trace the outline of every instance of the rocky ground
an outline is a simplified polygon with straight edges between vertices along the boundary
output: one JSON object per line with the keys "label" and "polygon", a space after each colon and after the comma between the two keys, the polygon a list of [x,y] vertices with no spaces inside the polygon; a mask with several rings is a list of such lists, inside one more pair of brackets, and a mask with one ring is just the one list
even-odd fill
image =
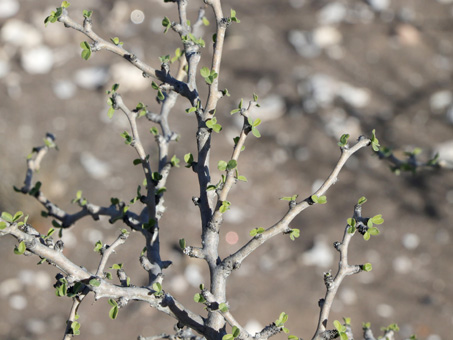
{"label": "rocky ground", "polygon": [[[241,21],[228,29],[220,80],[232,95],[222,100],[216,116],[225,129],[214,138],[213,162],[229,157],[239,123],[228,114],[241,98],[250,99],[255,91],[260,97],[261,139],[250,139],[238,166],[249,182],[237,184],[231,195],[232,208],[226,215],[222,239],[231,231],[239,238],[237,244],[222,244],[223,257],[236,249],[248,239],[251,228],[270,226],[284,214],[288,205],[278,198],[295,194],[306,197],[328,176],[340,154],[336,143],[344,132],[356,138],[375,129],[382,145],[393,148],[399,157],[419,146],[423,150],[418,158],[428,161],[437,151],[446,169],[393,175],[388,164],[364,149],[348,162],[337,183],[328,193],[328,205],[311,207],[295,220],[292,227],[301,229],[301,237],[294,242],[282,235],[261,248],[231,277],[228,297],[234,317],[252,330],[273,322],[282,310],[289,314],[288,329],[306,340],[313,335],[318,314],[317,302],[325,293],[321,274],[337,267],[337,254],[331,244],[339,239],[356,200],[365,195],[368,199],[363,212],[370,216],[382,213],[385,219],[381,235],[365,242],[358,236],[351,246],[350,263],[372,262],[374,271],[347,278],[340,289],[330,320],[351,317],[356,338],[360,338],[361,323],[369,321],[377,335],[381,326],[399,323],[401,340],[417,333],[418,339],[449,340],[453,324],[452,249],[453,215],[453,62],[453,0],[345,0],[341,1],[305,0],[225,0],[225,12],[234,7]],[[59,151],[48,154],[38,175],[48,197],[67,211],[76,211],[70,203],[78,189],[93,203],[106,206],[112,196],[130,200],[142,180],[140,170],[132,166],[134,152],[124,144],[120,135],[129,126],[120,113],[108,120],[105,90],[118,81],[125,101],[131,106],[141,101],[158,110],[148,80],[123,61],[105,52],[97,53],[88,61],[81,60],[79,44],[85,37],[56,23],[45,28],[42,20],[60,3],[4,0],[0,4],[0,112],[1,154],[0,209],[10,211],[22,210],[30,214],[30,222],[44,234],[51,222],[40,217],[41,206],[30,198],[13,193],[12,185],[21,186],[25,172],[25,157],[49,130],[56,135]],[[0,338],[5,339],[60,339],[71,302],[54,295],[55,268],[36,265],[37,259],[13,255],[14,240],[2,237],[0,251],[3,259],[0,274]],[[158,1],[79,1],[70,6],[71,16],[81,21],[83,8],[94,10],[94,29],[105,38],[118,36],[128,48],[157,68],[159,56],[173,53],[180,43],[172,31],[163,36],[161,22],[164,15],[176,21],[176,6]],[[163,257],[175,263],[166,273],[165,289],[196,311],[204,311],[191,300],[201,282],[208,283],[203,263],[182,257],[175,244],[183,236],[189,244],[199,244],[199,217],[190,197],[197,195],[196,179],[191,171],[183,167],[174,170],[166,192],[167,211],[161,222]],[[170,331],[174,322],[143,304],[131,303],[119,313],[118,321],[108,320],[108,302],[89,300],[80,308],[82,339],[131,339],[140,334],[148,336]],[[89,269],[95,268],[98,258],[92,251],[95,241],[112,242],[122,224],[95,223],[87,219],[64,233],[66,256]],[[195,119],[184,112],[188,104],[180,99],[171,119],[171,125],[182,137],[171,149],[180,158],[194,148]],[[144,243],[135,233],[112,261],[123,262],[135,285],[144,284],[146,277],[137,260]],[[194,20],[202,2],[191,1],[190,17]],[[210,47],[206,47],[200,66],[208,66]],[[151,137],[145,142],[151,153],[156,150]],[[205,28],[205,40],[209,42],[213,27]],[[142,132],[145,136],[151,125],[143,120]]]}

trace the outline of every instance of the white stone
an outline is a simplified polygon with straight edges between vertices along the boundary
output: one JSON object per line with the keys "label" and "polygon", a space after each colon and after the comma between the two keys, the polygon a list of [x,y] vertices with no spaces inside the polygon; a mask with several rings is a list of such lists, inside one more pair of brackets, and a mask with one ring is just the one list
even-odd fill
{"label": "white stone", "polygon": [[413,264],[410,258],[409,258],[405,256],[399,256],[393,259],[393,269],[398,273],[402,274],[406,274],[410,272],[413,268]]}
{"label": "white stone", "polygon": [[74,80],[77,85],[82,88],[89,89],[96,89],[101,87],[105,85],[108,81],[110,77],[108,70],[104,67],[90,67],[77,70],[74,75]]}
{"label": "white stone", "polygon": [[36,28],[29,24],[17,19],[12,18],[8,20],[3,26],[1,30],[1,37],[4,42],[7,43],[24,48],[29,48],[41,45],[43,37],[41,33]]}
{"label": "white stone", "polygon": [[321,48],[325,48],[334,45],[339,44],[342,40],[342,35],[340,31],[336,28],[332,26],[322,26],[315,29],[312,34],[313,34],[313,40],[315,44]]}
{"label": "white stone", "polygon": [[10,69],[10,65],[8,61],[4,60],[0,60],[0,78],[3,78],[9,73]]}
{"label": "white stone", "polygon": [[20,295],[14,295],[10,297],[9,302],[10,307],[16,310],[22,310],[26,308],[28,303],[26,298],[24,296]]}
{"label": "white stone", "polygon": [[97,229],[85,229],[83,232],[83,236],[85,240],[86,240],[91,244],[93,245],[93,249],[94,249],[94,245],[99,241],[103,239],[103,232]]}
{"label": "white stone", "polygon": [[388,9],[390,5],[390,0],[367,0],[367,1],[372,8],[377,11],[382,11]]}
{"label": "white stone", "polygon": [[135,24],[139,24],[143,23],[144,19],[145,19],[145,15],[144,15],[143,11],[136,9],[132,11],[130,17],[131,21]]}
{"label": "white stone", "polygon": [[376,309],[377,314],[381,317],[385,318],[389,318],[393,316],[394,312],[394,311],[393,307],[387,304],[379,304]]}
{"label": "white stone", "polygon": [[189,285],[187,281],[183,275],[177,275],[169,280],[168,285],[169,283],[169,289],[176,294],[181,294],[185,292],[186,292],[189,287]]}
{"label": "white stone", "polygon": [[28,49],[23,49],[21,57],[21,64],[25,71],[30,74],[46,74],[53,68],[54,60],[52,50],[48,47],[43,45]]}
{"label": "white stone", "polygon": [[452,140],[441,143],[435,146],[433,151],[434,154],[438,153],[439,155],[439,163],[444,166],[450,169],[453,168],[453,140]]}
{"label": "white stone", "polygon": [[0,17],[1,19],[10,17],[14,15],[19,11],[20,7],[20,5],[18,1],[14,0],[0,0]]}
{"label": "white stone", "polygon": [[7,296],[18,292],[21,291],[23,286],[22,281],[17,278],[10,278],[3,280],[0,284],[0,295],[1,297],[5,297]]}
{"label": "white stone", "polygon": [[75,94],[77,90],[77,88],[75,84],[71,81],[67,80],[59,80],[53,83],[53,90],[58,99],[64,100],[72,98]]}
{"label": "white stone", "polygon": [[325,238],[321,235],[319,235],[315,238],[313,247],[307,251],[300,255],[299,259],[301,263],[307,266],[317,266],[323,268],[327,268],[331,266],[334,260],[333,247],[326,242]]}
{"label": "white stone", "polygon": [[204,282],[204,280],[199,266],[194,264],[189,264],[186,268],[184,274],[185,277],[191,286],[196,287],[197,287]]}
{"label": "white stone", "polygon": [[244,211],[240,208],[236,206],[231,206],[231,207],[228,212],[228,214],[225,214],[224,217],[225,221],[229,223],[236,224],[242,223],[244,220],[245,215]]}
{"label": "white stone", "polygon": [[75,248],[77,245],[77,238],[73,232],[71,230],[67,229],[63,231],[62,241],[64,242],[64,247],[67,248]]}
{"label": "white stone", "polygon": [[251,319],[246,323],[244,327],[248,333],[253,335],[259,332],[263,329],[263,327],[261,323],[255,319]]}
{"label": "white stone", "polygon": [[26,328],[30,333],[40,335],[45,333],[47,329],[47,327],[46,323],[42,320],[38,319],[28,319],[26,323]]}
{"label": "white stone", "polygon": [[112,76],[112,82],[120,84],[120,88],[121,92],[130,91],[138,91],[146,89],[151,87],[151,80],[147,79],[142,76],[142,72],[132,65],[127,63],[122,62],[112,65],[110,72]]}
{"label": "white stone", "polygon": [[85,169],[93,178],[98,179],[106,178],[110,173],[110,168],[109,164],[101,160],[89,152],[87,151],[81,153],[80,160]]}
{"label": "white stone", "polygon": [[356,303],[357,299],[357,295],[356,293],[353,289],[345,287],[344,289],[343,287],[339,293],[339,296],[342,302],[346,305],[352,305]]}
{"label": "white stone", "polygon": [[420,239],[418,235],[413,233],[408,233],[403,236],[402,241],[403,246],[408,249],[416,249],[419,245],[420,243]]}
{"label": "white stone", "polygon": [[440,90],[442,91],[435,92],[430,98],[430,104],[431,110],[435,111],[439,111],[444,109],[451,105],[453,100],[453,95],[451,91],[447,90]]}
{"label": "white stone", "polygon": [[354,87],[354,86],[345,83],[341,83],[339,87],[338,95],[344,99],[347,103],[357,108],[363,108],[369,103],[370,99],[370,95],[367,89]]}
{"label": "white stone", "polygon": [[320,47],[312,42],[312,36],[310,32],[303,31],[297,30],[292,30],[289,32],[288,39],[289,41],[301,56],[307,58],[313,58],[318,56],[321,52]]}
{"label": "white stone", "polygon": [[345,5],[341,3],[335,2],[331,2],[333,3],[329,3],[320,10],[318,14],[318,22],[325,25],[328,24],[334,24],[341,23],[345,18],[347,14],[347,9]]}
{"label": "white stone", "polygon": [[252,107],[250,111],[250,115],[253,119],[260,118],[263,122],[277,119],[284,115],[286,111],[286,107],[284,99],[278,95],[272,95],[258,100],[259,105],[260,103],[260,107]]}

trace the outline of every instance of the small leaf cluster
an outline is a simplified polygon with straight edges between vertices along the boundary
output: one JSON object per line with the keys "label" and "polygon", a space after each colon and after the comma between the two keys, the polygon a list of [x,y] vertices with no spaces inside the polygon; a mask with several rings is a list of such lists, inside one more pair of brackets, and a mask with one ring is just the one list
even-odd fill
{"label": "small leaf cluster", "polygon": [[164,33],[164,34],[167,33],[170,28],[171,28],[172,24],[169,18],[165,16],[163,20],[162,21],[162,26],[165,28]]}
{"label": "small leaf cluster", "polygon": [[153,89],[158,91],[157,96],[157,98],[158,102],[162,102],[165,98],[165,96],[160,87],[153,81],[151,85],[151,86]]}
{"label": "small leaf cluster", "polygon": [[347,144],[348,140],[350,136],[349,134],[344,134],[340,137],[340,141],[336,144],[341,147],[345,147]]}
{"label": "small leaf cluster", "polygon": [[225,213],[226,211],[230,209],[231,202],[227,201],[223,201],[219,209],[219,210],[221,213]]}
{"label": "small leaf cluster", "polygon": [[83,17],[87,19],[91,18],[93,11],[89,10],[83,10]]}
{"label": "small leaf cluster", "polygon": [[240,23],[240,21],[237,17],[236,15],[236,11],[232,9],[230,11],[230,18],[229,16],[228,21],[229,23],[233,22]]}
{"label": "small leaf cluster", "polygon": [[85,41],[84,41],[80,43],[80,46],[82,49],[81,55],[82,59],[87,60],[89,59],[92,53],[91,47],[89,43]]}
{"label": "small leaf cluster", "polygon": [[123,44],[118,37],[115,37],[110,39],[116,46],[122,46]]}
{"label": "small leaf cluster", "polygon": [[159,282],[155,282],[152,284],[152,288],[154,291],[153,295],[156,297],[162,297],[164,294],[164,290],[163,292],[162,286]]}
{"label": "small leaf cluster", "polygon": [[282,197],[281,196],[280,200],[289,201],[291,202],[296,201],[296,200],[298,196],[298,194],[296,194],[292,196]]}
{"label": "small leaf cluster", "polygon": [[205,82],[209,85],[211,85],[213,82],[218,76],[218,74],[213,70],[211,70],[207,67],[203,67],[200,71],[201,76],[204,78]]}
{"label": "small leaf cluster", "polygon": [[191,42],[203,48],[205,47],[205,41],[201,38],[196,38],[192,33],[188,33],[190,34],[181,37],[182,40],[184,44]]}
{"label": "small leaf cluster", "polygon": [[300,236],[300,230],[296,228],[292,228],[289,234],[290,234],[290,239],[293,241]]}
{"label": "small leaf cluster", "polygon": [[112,306],[110,310],[109,311],[109,317],[113,320],[117,318],[118,314],[119,307],[117,301],[114,301],[116,300],[110,298],[108,301],[108,303]]}
{"label": "small leaf cluster", "polygon": [[275,321],[274,322],[275,326],[282,329],[284,333],[288,334],[289,332],[289,330],[283,325],[287,322],[288,318],[288,315],[284,312],[282,312],[279,316],[279,318]]}
{"label": "small leaf cluster", "polygon": [[222,130],[222,126],[221,125],[217,123],[217,119],[216,117],[212,117],[212,118],[206,121],[206,126],[210,129],[211,129],[217,133],[218,133]]}
{"label": "small leaf cluster", "polygon": [[338,332],[339,336],[341,340],[348,340],[348,337],[346,331],[347,330],[345,325],[341,324],[341,322],[337,320],[336,319],[333,323],[335,328]]}
{"label": "small leaf cluster", "polygon": [[108,117],[111,118],[112,118],[115,110],[115,95],[117,91],[119,88],[119,84],[115,83],[112,87],[111,90],[106,91],[107,94],[111,96],[109,98],[108,96],[107,102],[110,107],[108,111]]}
{"label": "small leaf cluster", "polygon": [[265,230],[264,228],[260,227],[258,228],[252,229],[249,233],[250,236],[254,237],[254,236],[262,234]]}
{"label": "small leaf cluster", "polygon": [[194,301],[198,303],[205,303],[206,301],[206,300],[202,294],[202,293],[204,290],[205,289],[203,284],[200,284],[199,287],[201,292],[194,295]]}
{"label": "small leaf cluster", "polygon": [[258,118],[254,120],[252,118],[248,117],[248,123],[250,124],[252,133],[256,138],[260,138],[262,136],[257,128],[261,123],[261,119]]}
{"label": "small leaf cluster", "polygon": [[186,163],[185,167],[188,168],[193,167],[191,166],[195,163],[194,160],[192,153],[187,153],[186,155],[185,153],[184,160]]}
{"label": "small leaf cluster", "polygon": [[325,195],[318,197],[317,195],[313,195],[312,194],[311,199],[314,203],[321,204],[326,204],[327,202],[326,196]]}
{"label": "small leaf cluster", "polygon": [[240,329],[238,327],[234,326],[233,325],[232,332],[228,334],[225,334],[222,338],[222,340],[233,340],[237,338],[240,334]]}
{"label": "small leaf cluster", "polygon": [[235,169],[237,166],[237,161],[233,159],[227,162],[222,160],[218,162],[218,166],[217,166],[220,171],[229,171]]}
{"label": "small leaf cluster", "polygon": [[80,189],[76,194],[76,198],[71,201],[72,204],[77,203],[81,206],[83,207],[84,206],[87,204],[87,200],[86,199],[82,197],[82,192]]}
{"label": "small leaf cluster", "polygon": [[[75,321],[71,322],[71,331],[73,335],[80,335],[80,331],[81,325],[78,321]],[[75,316],[75,320],[77,320],[79,319],[79,315],[77,313]]]}
{"label": "small leaf cluster", "polygon": [[382,327],[381,330],[382,331],[386,332],[390,331],[399,332],[399,326],[395,323],[393,323],[386,327]]}
{"label": "small leaf cluster", "polygon": [[59,19],[63,12],[64,7],[65,8],[67,8],[71,5],[70,4],[68,1],[64,1],[61,3],[61,7],[56,8],[56,10],[51,12],[51,14],[45,18],[44,23],[46,27],[48,23],[54,23]]}
{"label": "small leaf cluster", "polygon": [[372,148],[375,152],[378,152],[380,150],[380,146],[379,141],[376,137],[375,134],[375,129],[373,129],[372,132],[371,144]]}

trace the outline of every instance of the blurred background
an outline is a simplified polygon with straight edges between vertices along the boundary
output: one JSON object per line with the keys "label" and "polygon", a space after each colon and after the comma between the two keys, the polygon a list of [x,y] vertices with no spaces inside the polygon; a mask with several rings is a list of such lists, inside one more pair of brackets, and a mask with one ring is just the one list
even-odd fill
{"label": "blurred background", "polygon": [[[326,179],[340,155],[336,144],[343,133],[350,134],[352,140],[375,129],[382,146],[392,147],[399,156],[418,147],[423,150],[419,157],[427,161],[437,152],[449,169],[396,175],[367,148],[351,158],[328,194],[328,205],[311,207],[294,220],[291,226],[301,230],[300,238],[292,242],[288,236],[277,237],[253,253],[229,279],[228,299],[233,316],[253,333],[276,320],[282,310],[290,315],[287,325],[291,333],[308,340],[314,333],[318,317],[318,301],[325,293],[322,275],[330,269],[336,273],[338,256],[331,243],[339,241],[358,197],[365,196],[364,216],[384,215],[381,235],[366,242],[358,235],[350,245],[350,263],[372,263],[374,271],[347,278],[340,287],[329,322],[351,316],[356,339],[361,337],[361,322],[370,322],[377,336],[380,328],[397,322],[402,340],[415,333],[419,339],[449,340],[453,326],[453,249],[451,242],[453,227],[453,62],[453,0],[345,0],[341,1],[305,0],[224,0],[225,16],[234,8],[241,23],[231,25],[227,32],[219,87],[228,89],[232,96],[221,100],[216,115],[224,131],[213,136],[212,164],[231,156],[232,140],[240,131],[241,119],[228,114],[242,98],[249,100],[254,92],[260,96],[261,140],[250,136],[239,162],[240,172],[248,178],[248,183],[238,183],[231,193],[232,208],[226,213],[222,233],[221,256],[229,255],[248,240],[251,228],[272,226],[289,208],[279,197],[296,195],[307,197]],[[71,202],[79,189],[91,203],[107,206],[112,196],[128,202],[144,179],[139,168],[132,165],[135,153],[119,135],[130,127],[119,111],[109,120],[106,90],[118,81],[124,101],[131,107],[142,101],[152,110],[160,110],[149,81],[125,61],[104,51],[93,54],[89,61],[81,60],[79,44],[88,38],[59,24],[43,25],[44,18],[61,3],[48,0],[0,0],[0,172],[0,209],[11,212],[21,210],[30,215],[29,221],[43,234],[51,227],[51,220],[40,217],[41,206],[30,197],[15,193],[12,185],[21,186],[25,176],[26,158],[34,146],[41,145],[47,131],[56,135],[59,151],[48,152],[36,177],[48,198],[70,213],[78,210]],[[44,264],[37,267],[38,258],[13,255],[14,239],[0,238],[0,338],[10,340],[61,339],[72,301],[54,294],[56,268]],[[163,35],[162,17],[177,20],[176,5],[159,0],[137,1],[73,1],[69,11],[71,17],[82,23],[82,9],[93,10],[93,29],[105,39],[119,36],[125,47],[157,69],[160,56],[172,54],[181,43],[173,31]],[[174,263],[165,273],[164,288],[195,312],[205,313],[192,299],[200,283],[208,284],[205,263],[182,256],[176,241],[184,237],[189,245],[200,245],[200,219],[191,198],[198,195],[195,173],[183,167],[173,169],[165,197],[167,210],[161,221],[162,257]],[[80,307],[81,339],[132,339],[171,331],[175,321],[142,303],[131,303],[119,312],[117,321],[109,320],[107,300],[95,301],[91,295]],[[100,257],[92,251],[97,240],[110,244],[124,225],[86,219],[64,232],[65,256],[93,271]],[[190,105],[180,98],[172,114],[170,127],[182,137],[169,151],[180,158],[195,150],[196,119],[183,111]],[[111,264],[121,262],[134,285],[145,285],[147,276],[137,261],[145,242],[135,232],[111,259]],[[211,38],[214,31],[212,12],[206,11],[211,24],[204,29],[205,47],[200,66],[210,66]],[[153,125],[142,117],[140,124],[144,144],[154,160],[157,149],[148,129]],[[202,2],[191,0],[189,18],[194,22]],[[202,96],[207,92],[203,81],[197,82]],[[213,170],[213,183],[221,175]]]}

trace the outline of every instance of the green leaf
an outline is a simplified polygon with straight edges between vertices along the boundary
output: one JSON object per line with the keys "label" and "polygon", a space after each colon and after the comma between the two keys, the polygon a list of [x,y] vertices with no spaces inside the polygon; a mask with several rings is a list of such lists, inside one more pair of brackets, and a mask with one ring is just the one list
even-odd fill
{"label": "green leaf", "polygon": [[232,159],[227,163],[226,170],[229,171],[235,169],[237,166],[237,161],[233,159]]}
{"label": "green leaf", "polygon": [[234,338],[232,334],[225,334],[222,338],[222,340],[233,340]]}
{"label": "green leaf", "polygon": [[327,200],[325,195],[319,197],[316,195],[312,195],[311,198],[314,203],[323,204],[327,203]]}
{"label": "green leaf", "polygon": [[379,151],[380,147],[379,140],[376,138],[375,133],[375,129],[373,129],[372,132],[371,144],[374,151],[377,152]]}
{"label": "green leaf", "polygon": [[356,225],[356,220],[353,218],[348,218],[347,221],[348,225],[352,227],[355,227]]}
{"label": "green leaf", "polygon": [[118,37],[114,37],[114,38],[109,39],[116,45],[120,44],[120,41]]}
{"label": "green leaf", "polygon": [[6,222],[2,222],[4,221],[0,222],[0,230],[2,230],[6,228],[7,226]]}
{"label": "green leaf", "polygon": [[211,73],[210,69],[207,67],[203,67],[202,69],[201,67],[200,73],[203,78],[209,77],[209,76]]}
{"label": "green leaf", "polygon": [[234,326],[233,326],[232,330],[232,334],[234,338],[237,338],[240,334],[240,329],[238,327]]}
{"label": "green leaf", "polygon": [[261,135],[258,129],[254,126],[252,128],[252,133],[256,138],[260,138],[261,136]]}
{"label": "green leaf", "polygon": [[251,230],[249,234],[253,237],[264,232],[265,230],[264,228],[260,227],[258,228],[254,228],[256,229]]}
{"label": "green leaf", "polygon": [[364,240],[367,241],[369,240],[371,235],[370,234],[369,232],[365,232],[363,236]]}
{"label": "green leaf", "polygon": [[116,270],[121,269],[123,268],[123,264],[121,263],[117,264],[113,264],[111,268],[111,269],[115,269]]}
{"label": "green leaf", "polygon": [[14,252],[15,254],[20,255],[24,254],[26,249],[26,246],[24,241],[22,241],[15,247]]}
{"label": "green leaf", "polygon": [[205,16],[204,18],[203,16],[202,21],[205,26],[209,26],[210,22],[209,21]]}
{"label": "green leaf", "polygon": [[347,146],[346,145],[348,140],[350,136],[349,134],[344,134],[340,137],[340,141],[337,144],[341,147]]}
{"label": "green leaf", "polygon": [[10,214],[6,212],[2,212],[1,217],[1,218],[7,222],[12,223],[13,223],[13,216]]}
{"label": "green leaf", "polygon": [[94,250],[96,252],[100,252],[103,246],[102,242],[100,240],[96,242]]}
{"label": "green leaf", "polygon": [[379,229],[375,227],[370,227],[372,228],[369,228],[367,232],[371,235],[375,236],[380,234],[380,233]]}
{"label": "green leaf", "polygon": [[71,324],[71,326],[72,334],[76,335],[80,335],[80,330],[81,324],[79,322],[75,321],[74,320]]}
{"label": "green leaf", "polygon": [[354,226],[349,226],[348,229],[348,233],[350,234],[354,234],[356,230],[356,227]]}
{"label": "green leaf", "polygon": [[229,308],[228,310],[228,307],[226,303],[222,303],[220,304],[219,305],[219,310],[224,313],[228,312]]}
{"label": "green leaf", "polygon": [[228,163],[226,161],[220,160],[222,161],[219,161],[217,166],[218,170],[223,171],[225,171],[227,168]]}
{"label": "green leaf", "polygon": [[383,223],[384,221],[383,217],[382,219],[382,214],[378,214],[380,215],[375,215],[374,217],[370,218],[368,222],[370,221],[374,224],[378,224],[379,225]]}
{"label": "green leaf", "polygon": [[340,339],[343,340],[349,340],[348,337],[349,336],[345,333],[344,332],[340,333]]}
{"label": "green leaf", "polygon": [[363,205],[367,200],[368,199],[364,196],[363,195],[360,199],[359,197],[358,203],[359,205]]}
{"label": "green leaf", "polygon": [[113,320],[117,318],[118,314],[118,311],[119,309],[117,304],[116,306],[114,306],[110,309],[109,313],[109,317]]}
{"label": "green leaf", "polygon": [[196,293],[194,296],[194,301],[198,303],[202,303],[206,302],[206,300],[200,293]]}
{"label": "green leaf", "polygon": [[158,89],[158,91],[157,98],[161,101],[162,101],[166,98],[165,97],[162,91],[160,90],[162,89]]}
{"label": "green leaf", "polygon": [[240,21],[236,16],[236,11],[232,9],[231,8],[230,15],[230,20],[237,23],[240,23]]}
{"label": "green leaf", "polygon": [[93,11],[85,10],[83,10],[83,16],[86,18],[90,18],[92,15]]}
{"label": "green leaf", "polygon": [[91,48],[88,42],[84,41],[81,44],[80,42],[80,46],[82,49],[81,55],[84,60],[88,60],[90,58],[91,54]]}
{"label": "green leaf", "polygon": [[23,212],[22,211],[18,211],[18,213],[17,211],[13,217],[13,222],[15,222],[22,218],[23,214]]}
{"label": "green leaf", "polygon": [[167,55],[159,57],[160,62],[163,64],[169,63],[170,61],[170,55]]}
{"label": "green leaf", "polygon": [[349,317],[344,317],[343,320],[344,320],[344,324],[349,325],[351,325],[351,318]]}
{"label": "green leaf", "polygon": [[70,5],[71,4],[67,1],[63,1],[61,5],[62,8],[68,8]]}
{"label": "green leaf", "polygon": [[293,230],[292,228],[290,235],[290,239],[293,241],[300,236],[300,230],[295,228]]}
{"label": "green leaf", "polygon": [[89,285],[96,287],[99,287],[101,283],[102,282],[98,279],[92,279],[89,281]]}
{"label": "green leaf", "polygon": [[154,282],[156,283],[153,283],[152,287],[155,292],[154,291],[154,295],[158,297],[162,295],[163,291],[162,293],[162,287],[160,283],[158,282]]}
{"label": "green leaf", "polygon": [[196,111],[198,109],[195,107],[191,107],[185,110],[187,114],[188,113],[191,113]]}
{"label": "green leaf", "polygon": [[184,238],[180,238],[182,239],[179,239],[179,245],[182,250],[184,250],[186,247],[186,242]]}
{"label": "green leaf", "polygon": [[362,268],[363,271],[370,272],[372,270],[372,266],[371,263],[367,263],[363,265]]}
{"label": "green leaf", "polygon": [[346,327],[339,322],[341,321],[335,320],[333,323],[336,330],[341,333],[346,331]]}
{"label": "green leaf", "polygon": [[281,197],[280,200],[291,201],[295,201],[297,199],[298,195],[299,194],[295,194],[295,195],[288,197]]}
{"label": "green leaf", "polygon": [[191,167],[194,160],[193,155],[190,153],[188,153],[184,155],[184,160],[187,164],[186,166],[187,168]]}
{"label": "green leaf", "polygon": [[294,335],[289,335],[288,338],[288,340],[299,340],[299,337],[298,337]]}
{"label": "green leaf", "polygon": [[242,176],[238,176],[237,179],[244,182],[247,182],[247,178],[245,176],[241,175]]}
{"label": "green leaf", "polygon": [[173,167],[178,167],[178,168],[180,167],[179,162],[180,164],[180,159],[175,156],[177,155],[173,155],[173,157],[172,157],[170,162]]}
{"label": "green leaf", "polygon": [[162,21],[162,26],[165,27],[164,34],[167,33],[167,32],[171,26],[171,23],[168,17],[165,16],[163,20]]}
{"label": "green leaf", "polygon": [[220,206],[219,210],[221,213],[225,213],[225,212],[230,209],[229,208],[231,204],[229,201],[223,201],[221,206]]}

